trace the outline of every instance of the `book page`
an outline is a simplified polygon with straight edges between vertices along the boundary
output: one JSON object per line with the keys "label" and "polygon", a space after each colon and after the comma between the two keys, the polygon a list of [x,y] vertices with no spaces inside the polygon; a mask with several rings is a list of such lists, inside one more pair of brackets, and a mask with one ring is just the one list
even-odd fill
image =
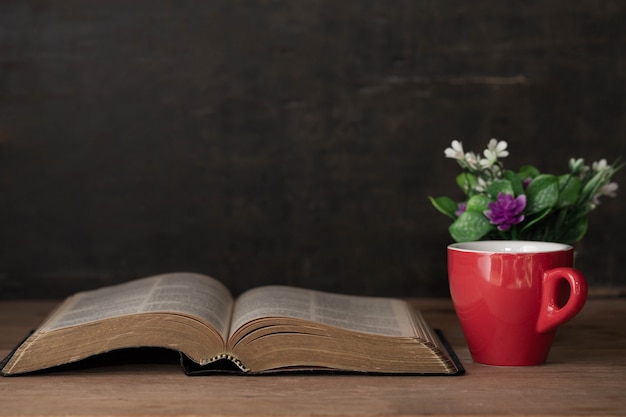
{"label": "book page", "polygon": [[157,312],[179,313],[198,317],[213,326],[226,338],[232,310],[232,296],[226,287],[218,281],[205,275],[189,273],[171,273],[145,278],[74,295],[42,326],[41,331],[48,331],[105,319],[140,313]]}
{"label": "book page", "polygon": [[250,290],[242,294],[236,301],[231,329],[231,334],[242,325],[252,320],[263,317],[286,317],[302,319],[326,324],[350,330],[389,336],[416,336],[408,305],[404,301],[390,298],[368,297],[336,294],[306,289],[283,286],[267,286]]}

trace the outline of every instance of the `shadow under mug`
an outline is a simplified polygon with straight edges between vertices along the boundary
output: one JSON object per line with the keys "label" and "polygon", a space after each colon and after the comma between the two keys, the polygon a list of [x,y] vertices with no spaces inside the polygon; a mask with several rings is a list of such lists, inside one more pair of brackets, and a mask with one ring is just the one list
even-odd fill
{"label": "shadow under mug", "polygon": [[587,296],[587,284],[582,274],[573,268],[573,247],[561,243],[504,240],[456,243],[448,246],[448,272],[451,297],[472,357],[475,362],[489,365],[512,366],[538,365],[545,362],[558,327],[575,316],[584,306]]}

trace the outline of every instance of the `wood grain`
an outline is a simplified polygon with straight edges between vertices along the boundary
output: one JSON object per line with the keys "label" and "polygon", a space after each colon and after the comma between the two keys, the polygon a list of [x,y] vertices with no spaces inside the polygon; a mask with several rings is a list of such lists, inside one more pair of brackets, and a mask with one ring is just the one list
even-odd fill
{"label": "wood grain", "polygon": [[[433,326],[442,329],[456,350],[467,370],[467,374],[460,377],[407,377],[328,375],[291,375],[260,377],[217,376],[213,377],[185,377],[173,356],[160,356],[158,360],[143,357],[143,363],[130,363],[122,356],[105,363],[92,362],[87,366],[31,376],[0,379],[1,416],[67,415],[78,416],[282,416],[426,416],[621,416],[626,414],[626,399],[623,395],[626,377],[626,329],[620,321],[626,312],[624,299],[591,299],[582,313],[560,330],[547,363],[537,367],[493,367],[474,364],[471,360],[450,303],[444,299],[420,299],[414,301]],[[5,353],[30,328],[35,327],[55,302],[0,301],[0,353]]]}

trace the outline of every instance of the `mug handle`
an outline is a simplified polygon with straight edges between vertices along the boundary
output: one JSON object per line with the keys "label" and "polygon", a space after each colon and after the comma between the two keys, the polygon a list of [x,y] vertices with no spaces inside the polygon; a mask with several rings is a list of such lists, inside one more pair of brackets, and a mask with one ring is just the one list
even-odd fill
{"label": "mug handle", "polygon": [[[566,267],[558,267],[545,272],[544,277],[541,310],[537,325],[537,331],[540,333],[546,333],[555,331],[557,327],[573,318],[583,307],[587,298],[588,289],[586,281],[582,274],[578,271],[572,268]],[[566,281],[570,288],[570,293],[569,298],[563,306],[560,306],[558,300],[558,284],[562,281]]]}

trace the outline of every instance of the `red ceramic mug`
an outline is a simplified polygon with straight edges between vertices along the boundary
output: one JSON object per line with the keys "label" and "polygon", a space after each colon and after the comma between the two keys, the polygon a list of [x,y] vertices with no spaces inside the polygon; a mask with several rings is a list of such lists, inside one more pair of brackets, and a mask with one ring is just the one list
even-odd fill
{"label": "red ceramic mug", "polygon": [[545,362],[558,327],[575,316],[583,308],[587,295],[587,284],[582,274],[573,268],[573,247],[560,243],[503,240],[458,243],[448,246],[448,270],[450,289],[453,303],[474,362],[483,364],[509,366],[537,365]]}

